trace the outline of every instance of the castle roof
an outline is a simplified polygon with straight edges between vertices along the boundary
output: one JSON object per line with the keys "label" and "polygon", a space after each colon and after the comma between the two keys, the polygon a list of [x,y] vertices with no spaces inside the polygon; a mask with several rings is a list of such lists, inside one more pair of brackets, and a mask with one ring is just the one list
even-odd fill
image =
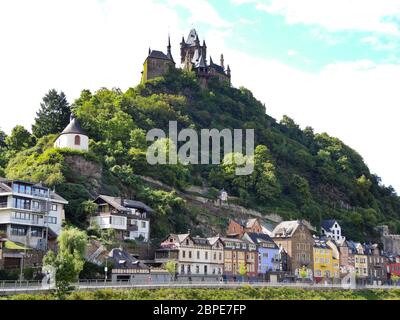
{"label": "castle roof", "polygon": [[214,63],[211,56],[210,57],[210,67],[214,69],[218,72],[220,73],[224,73],[225,71],[223,67]]}
{"label": "castle roof", "polygon": [[191,29],[186,42],[187,45],[194,46],[196,41],[197,38],[198,40],[198,35],[196,30],[195,29]]}
{"label": "castle roof", "polygon": [[203,56],[201,55],[197,63],[195,64],[195,68],[205,68],[207,67],[206,62]]}
{"label": "castle roof", "polygon": [[171,58],[167,55],[160,51],[156,50],[152,50],[149,55],[148,58],[160,59],[165,60],[173,60],[171,55]]}
{"label": "castle roof", "polygon": [[63,131],[61,134],[61,135],[68,134],[76,134],[87,135],[80,125],[77,119],[76,118],[72,118],[71,122],[69,124]]}

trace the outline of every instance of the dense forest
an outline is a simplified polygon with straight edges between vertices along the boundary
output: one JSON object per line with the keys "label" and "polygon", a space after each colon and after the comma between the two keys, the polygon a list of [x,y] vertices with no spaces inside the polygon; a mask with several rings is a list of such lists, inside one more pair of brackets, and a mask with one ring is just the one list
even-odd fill
{"label": "dense forest", "polygon": [[[201,88],[194,74],[173,69],[164,77],[157,78],[123,92],[118,89],[101,89],[94,93],[84,89],[79,98],[69,105],[64,94],[51,90],[45,97],[36,118],[31,133],[21,126],[15,127],[9,136],[0,131],[0,176],[42,182],[54,188],[70,202],[66,212],[68,222],[86,229],[85,217],[91,212],[87,200],[93,198],[96,192],[106,192],[118,196],[123,194],[149,203],[156,211],[153,221],[153,237],[159,238],[171,231],[183,231],[196,222],[196,215],[174,191],[170,192],[154,189],[141,183],[139,175],[152,177],[178,190],[182,190],[189,185],[208,187],[213,197],[223,188],[236,197],[238,204],[267,214],[276,213],[287,219],[305,218],[317,226],[323,218],[335,218],[340,221],[348,238],[364,241],[375,235],[374,227],[382,223],[388,224],[393,232],[400,232],[400,199],[393,188],[384,186],[378,176],[371,173],[359,154],[341,141],[324,133],[315,133],[311,127],[301,128],[287,115],[279,122],[267,115],[268,109],[245,88],[234,88],[217,80],[210,80],[207,90]],[[171,165],[149,165],[146,160],[146,151],[150,144],[146,139],[147,130],[158,128],[168,132],[169,121],[177,121],[179,128],[255,129],[256,149],[253,158],[237,153],[226,156],[220,165],[186,165],[182,163]],[[69,150],[53,149],[53,143],[68,122],[72,110],[91,139],[89,154]],[[74,157],[81,157],[101,171],[101,176],[89,178],[79,173],[73,163]],[[236,156],[254,163],[255,171],[250,176],[238,176],[234,174]],[[171,141],[167,139],[161,139],[156,142],[167,150]]]}

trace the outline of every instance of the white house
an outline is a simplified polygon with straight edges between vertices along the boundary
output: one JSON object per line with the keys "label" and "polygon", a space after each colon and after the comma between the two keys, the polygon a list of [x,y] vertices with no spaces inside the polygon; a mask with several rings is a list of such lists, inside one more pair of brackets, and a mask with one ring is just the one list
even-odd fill
{"label": "white house", "polygon": [[219,237],[209,238],[192,237],[188,234],[170,234],[161,244],[161,249],[156,251],[155,261],[159,263],[164,263],[170,261],[174,261],[177,263],[177,267],[176,271],[180,278],[191,278],[192,280],[201,279],[207,277],[213,277],[217,280],[221,277],[223,272],[224,258],[223,244]]}
{"label": "white house", "polygon": [[149,241],[150,229],[150,220],[148,215],[154,211],[142,202],[102,195],[100,195],[94,201],[98,206],[98,211],[91,220],[92,223],[96,223],[101,229],[115,229],[117,236],[120,240],[136,240],[140,239],[145,242]]}
{"label": "white house", "polygon": [[0,234],[4,233],[9,240],[20,243],[32,248],[46,250],[46,239],[55,238],[60,234],[63,221],[65,218],[64,206],[69,203],[56,193],[41,185],[20,181],[7,180],[0,178]]}
{"label": "white house", "polygon": [[71,116],[71,120],[69,124],[59,136],[55,142],[54,147],[59,148],[67,148],[76,150],[87,151],[89,150],[89,139],[87,135],[80,125],[77,119]]}
{"label": "white house", "polygon": [[321,224],[321,231],[322,235],[326,237],[334,240],[338,242],[342,242],[346,239],[345,238],[342,234],[341,228],[339,224],[336,220],[323,220]]}

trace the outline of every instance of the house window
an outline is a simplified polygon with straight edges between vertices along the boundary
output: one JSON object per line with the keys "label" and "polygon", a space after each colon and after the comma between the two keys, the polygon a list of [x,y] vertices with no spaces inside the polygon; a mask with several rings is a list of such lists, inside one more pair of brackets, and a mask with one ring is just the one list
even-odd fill
{"label": "house window", "polygon": [[205,260],[208,260],[208,252],[205,252]]}
{"label": "house window", "polygon": [[141,227],[144,228],[146,228],[146,222],[144,221],[141,222]]}
{"label": "house window", "polygon": [[41,238],[42,236],[42,229],[40,228],[35,227],[31,227],[31,236],[34,237]]}
{"label": "house window", "polygon": [[32,209],[37,209],[35,210],[39,209],[39,202],[37,201],[33,201],[32,204]]}
{"label": "house window", "polygon": [[51,209],[53,211],[57,211],[57,204],[52,204]]}
{"label": "house window", "polygon": [[181,265],[181,274],[184,274],[185,273],[185,269],[184,265]]}
{"label": "house window", "polygon": [[200,272],[200,268],[197,264],[196,269],[196,274],[199,274]]}
{"label": "house window", "polygon": [[74,139],[74,143],[75,145],[80,146],[81,144],[81,139],[79,135],[76,135]]}
{"label": "house window", "polygon": [[192,257],[192,253],[193,252],[189,251],[189,256],[190,260]]}
{"label": "house window", "polygon": [[22,226],[11,226],[11,235],[18,236],[26,236],[27,234],[27,228]]}
{"label": "house window", "polygon": [[200,259],[200,251],[197,251],[197,259]]}
{"label": "house window", "polygon": [[182,251],[182,258],[185,258],[186,256],[186,252],[184,251]]}

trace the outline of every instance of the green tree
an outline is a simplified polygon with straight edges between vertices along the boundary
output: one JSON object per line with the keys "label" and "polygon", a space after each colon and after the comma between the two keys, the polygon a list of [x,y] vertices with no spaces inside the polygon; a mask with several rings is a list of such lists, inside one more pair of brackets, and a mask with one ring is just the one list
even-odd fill
{"label": "green tree", "polygon": [[295,174],[293,174],[291,178],[290,186],[289,188],[293,197],[298,205],[298,206],[302,206],[307,204],[311,201],[312,197],[310,190],[309,184],[307,180],[299,175]]}
{"label": "green tree", "polygon": [[0,148],[4,148],[8,145],[6,145],[6,140],[7,136],[5,132],[0,129]]}
{"label": "green tree", "polygon": [[247,273],[247,268],[245,263],[240,263],[239,266],[239,271],[238,269],[239,274],[243,277],[246,277]]}
{"label": "green tree", "polygon": [[170,273],[171,277],[171,279],[174,279],[176,271],[176,267],[177,263],[173,261],[169,261],[164,264],[164,268]]}
{"label": "green tree", "polygon": [[32,127],[32,131],[34,135],[38,138],[42,137],[49,134],[53,134],[60,133],[68,124],[70,120],[71,108],[63,92],[58,93],[55,89],[51,89],[43,98],[43,100],[40,106],[40,110],[36,114],[35,122]]}
{"label": "green tree", "polygon": [[8,149],[15,152],[19,152],[19,151],[27,149],[33,146],[35,142],[35,140],[32,136],[30,132],[26,130],[23,126],[18,125],[12,129],[11,135],[6,137],[5,139],[5,143]]}
{"label": "green tree", "polygon": [[58,239],[58,251],[57,256],[53,251],[49,251],[43,259],[43,265],[46,266],[50,265],[55,268],[56,272],[55,276],[57,295],[59,299],[64,299],[72,283],[78,280],[80,272],[83,270],[84,264],[84,257],[87,244],[87,235],[85,232],[73,227],[63,229]]}

